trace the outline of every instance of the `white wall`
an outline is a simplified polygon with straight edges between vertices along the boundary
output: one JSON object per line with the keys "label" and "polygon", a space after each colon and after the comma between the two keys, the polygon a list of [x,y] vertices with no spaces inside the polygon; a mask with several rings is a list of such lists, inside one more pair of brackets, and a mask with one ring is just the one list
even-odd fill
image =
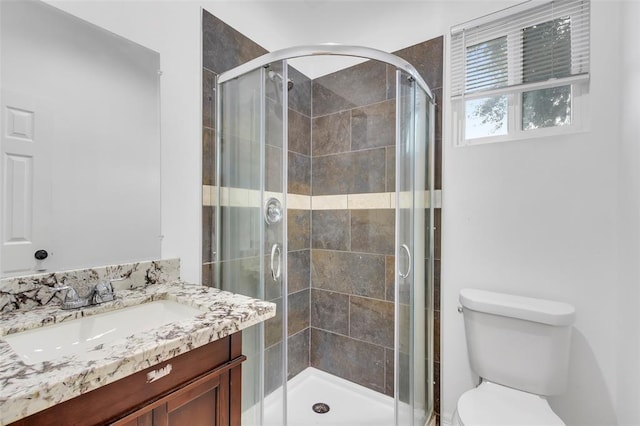
{"label": "white wall", "polygon": [[[592,6],[591,131],[575,135],[463,148],[452,148],[450,137],[445,138],[444,169],[442,275],[442,319],[443,415],[445,420],[452,414],[458,396],[476,383],[468,366],[462,316],[456,312],[458,292],[463,287],[474,287],[570,302],[577,310],[571,357],[571,367],[568,394],[551,399],[552,408],[570,425],[616,425],[617,377],[617,280],[617,200],[620,97],[619,44],[620,4],[595,2]],[[446,137],[451,134],[445,126]]]}
{"label": "white wall", "polygon": [[640,133],[638,126],[640,114],[640,47],[637,42],[640,38],[640,3],[628,2],[622,6],[622,39],[621,48],[624,53],[622,58],[621,69],[622,93],[630,96],[620,96],[622,108],[621,119],[621,141],[619,153],[618,184],[618,195],[619,217],[618,225],[619,239],[619,287],[617,312],[618,322],[617,327],[618,349],[617,370],[618,384],[617,388],[618,418],[621,425],[640,425],[640,311],[640,216]]}

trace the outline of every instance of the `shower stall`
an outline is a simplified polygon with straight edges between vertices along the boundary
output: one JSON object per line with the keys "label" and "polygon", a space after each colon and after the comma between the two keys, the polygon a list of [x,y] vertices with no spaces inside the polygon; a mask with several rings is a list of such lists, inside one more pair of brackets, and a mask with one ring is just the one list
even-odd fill
{"label": "shower stall", "polygon": [[[434,100],[429,88],[411,64],[393,55],[373,49],[338,45],[321,45],[290,48],[267,54],[219,75],[216,84],[216,165],[218,186],[216,206],[216,252],[215,282],[224,290],[272,301],[277,305],[277,316],[264,324],[243,332],[243,350],[248,359],[243,366],[243,426],[341,425],[422,426],[430,420],[433,409],[433,214]],[[360,58],[358,65],[311,80],[295,68],[305,58],[324,59],[339,56]]]}

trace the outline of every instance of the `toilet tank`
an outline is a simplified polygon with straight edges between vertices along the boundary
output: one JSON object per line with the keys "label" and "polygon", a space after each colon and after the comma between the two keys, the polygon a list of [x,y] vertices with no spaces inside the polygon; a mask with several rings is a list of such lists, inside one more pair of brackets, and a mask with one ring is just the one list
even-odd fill
{"label": "toilet tank", "polygon": [[462,289],[459,299],[463,309],[468,354],[472,370],[485,380],[539,395],[555,395],[565,393],[567,379],[572,325],[575,318],[575,308],[569,304],[558,302],[473,289]]}

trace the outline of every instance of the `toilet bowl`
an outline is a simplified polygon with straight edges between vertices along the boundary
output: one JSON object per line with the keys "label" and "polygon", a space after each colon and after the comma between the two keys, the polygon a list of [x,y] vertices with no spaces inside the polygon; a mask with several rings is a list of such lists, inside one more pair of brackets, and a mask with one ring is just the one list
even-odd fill
{"label": "toilet bowl", "polygon": [[490,382],[484,381],[481,385],[464,393],[459,399],[452,421],[452,426],[565,426],[564,422],[553,412],[546,399],[540,396],[510,388]]}
{"label": "toilet bowl", "polygon": [[473,289],[462,289],[459,298],[464,318],[467,349],[471,370],[483,380],[478,387],[467,391],[459,398],[452,422],[453,426],[560,426],[565,424],[552,410],[545,397],[565,393],[568,372],[571,334],[571,327],[575,319],[575,308],[565,303]]}

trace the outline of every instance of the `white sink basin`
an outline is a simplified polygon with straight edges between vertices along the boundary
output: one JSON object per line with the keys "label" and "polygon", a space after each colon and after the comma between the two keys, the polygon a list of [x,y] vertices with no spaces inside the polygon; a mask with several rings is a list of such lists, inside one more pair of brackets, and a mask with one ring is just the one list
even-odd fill
{"label": "white sink basin", "polygon": [[66,322],[0,337],[7,342],[26,364],[33,364],[45,361],[52,361],[68,355],[77,355],[81,359],[94,359],[89,351],[99,345],[104,345],[139,332],[182,320],[191,318],[204,312],[197,309],[169,300],[161,300],[85,317]]}

